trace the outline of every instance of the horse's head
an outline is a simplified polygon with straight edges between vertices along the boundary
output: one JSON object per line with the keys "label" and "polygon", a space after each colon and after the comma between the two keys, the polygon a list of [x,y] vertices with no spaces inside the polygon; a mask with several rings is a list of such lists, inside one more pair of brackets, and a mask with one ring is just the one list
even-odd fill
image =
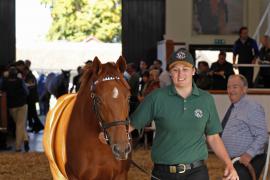
{"label": "horse's head", "polygon": [[104,132],[107,143],[111,146],[113,154],[115,155],[116,159],[122,160],[127,159],[128,155],[131,150],[130,139],[128,131],[129,120],[128,119],[129,109],[129,105],[130,87],[124,79],[123,74],[126,68],[126,62],[124,58],[120,56],[116,63],[110,63],[102,64],[96,56],[92,65],[91,97],[93,100],[93,105],[96,116],[99,123],[102,131]]}
{"label": "horse's head", "polygon": [[69,82],[70,76],[70,74],[71,70],[65,70],[61,69],[62,74],[65,80],[66,78]]}
{"label": "horse's head", "polygon": [[63,95],[64,94],[68,93],[69,84],[70,78],[70,74],[71,70],[62,70],[61,68],[61,72],[59,80],[60,80],[59,83],[60,83],[59,86],[60,90],[61,88],[60,93],[61,91]]}

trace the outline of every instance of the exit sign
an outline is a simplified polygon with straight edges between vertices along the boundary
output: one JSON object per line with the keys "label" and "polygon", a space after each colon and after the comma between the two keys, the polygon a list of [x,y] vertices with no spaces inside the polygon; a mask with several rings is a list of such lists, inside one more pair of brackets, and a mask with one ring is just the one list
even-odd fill
{"label": "exit sign", "polygon": [[214,42],[215,45],[224,45],[225,44],[225,40],[223,39],[215,39]]}

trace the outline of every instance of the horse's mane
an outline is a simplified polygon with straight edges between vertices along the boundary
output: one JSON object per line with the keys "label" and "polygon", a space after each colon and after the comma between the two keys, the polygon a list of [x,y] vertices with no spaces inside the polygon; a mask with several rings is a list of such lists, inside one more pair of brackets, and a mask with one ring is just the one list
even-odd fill
{"label": "horse's mane", "polygon": [[84,66],[83,69],[83,73],[79,81],[80,81],[81,85],[80,86],[82,89],[88,81],[89,82],[92,77],[93,73],[92,65],[88,65],[88,64]]}

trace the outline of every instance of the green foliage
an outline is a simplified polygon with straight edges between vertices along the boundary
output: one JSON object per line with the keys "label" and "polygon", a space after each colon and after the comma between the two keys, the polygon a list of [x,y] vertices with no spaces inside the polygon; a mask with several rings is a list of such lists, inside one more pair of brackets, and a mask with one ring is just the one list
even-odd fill
{"label": "green foliage", "polygon": [[53,21],[47,36],[49,40],[58,40],[81,41],[89,36],[93,36],[101,40],[107,42],[111,42],[120,41],[121,35],[121,0],[39,0],[44,4],[48,5],[52,7],[51,14]]}

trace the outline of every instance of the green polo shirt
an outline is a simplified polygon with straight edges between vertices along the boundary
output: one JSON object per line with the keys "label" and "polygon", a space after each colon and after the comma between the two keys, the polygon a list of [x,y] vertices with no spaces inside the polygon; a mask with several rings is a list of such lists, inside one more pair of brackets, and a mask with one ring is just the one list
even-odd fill
{"label": "green polo shirt", "polygon": [[137,129],[141,129],[148,123],[154,119],[156,126],[156,133],[152,148],[152,159],[154,163],[163,164],[191,163],[195,161],[207,159],[208,155],[208,152],[205,135],[213,135],[219,133],[222,129],[213,98],[209,93],[200,89],[193,83],[193,88],[192,93],[188,98],[184,99],[179,95],[178,95],[174,86],[172,85],[158,89],[148,95],[131,116],[131,125]]}

